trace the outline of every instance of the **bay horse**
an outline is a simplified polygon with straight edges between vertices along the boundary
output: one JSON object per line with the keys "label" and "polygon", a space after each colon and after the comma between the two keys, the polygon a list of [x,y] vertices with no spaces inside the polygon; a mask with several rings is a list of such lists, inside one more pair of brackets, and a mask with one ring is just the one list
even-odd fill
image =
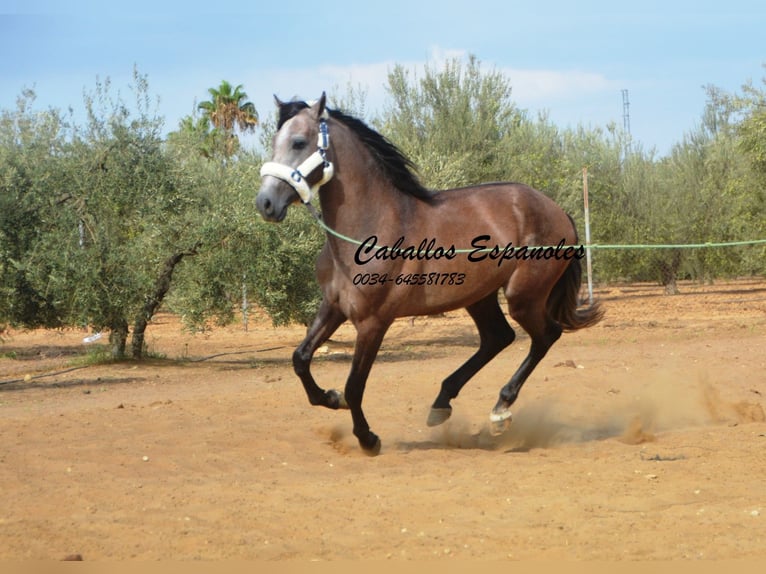
{"label": "bay horse", "polygon": [[[500,307],[498,290],[502,288],[510,316],[531,336],[529,353],[501,391],[489,418],[492,434],[503,433],[511,421],[511,408],[526,380],[562,332],[581,329],[597,323],[603,314],[597,302],[582,308],[579,303],[582,248],[573,221],[552,199],[526,185],[515,183],[490,183],[437,192],[422,186],[411,163],[394,144],[357,118],[326,107],[326,95],[314,102],[282,102],[275,96],[279,114],[273,145],[273,159],[261,167],[262,184],[256,199],[257,209],[266,221],[281,222],[292,204],[302,202],[314,210],[311,199],[318,192],[322,225],[328,233],[315,267],[323,298],[316,317],[293,355],[293,366],[312,405],[351,409],[353,432],[366,454],[379,454],[381,441],[371,430],[361,407],[367,379],[385,334],[395,318],[435,314],[464,307],[475,323],[480,337],[479,349],[443,382],[426,421],[430,427],[445,422],[451,414],[451,402],[470,378],[516,338]],[[314,352],[348,319],[357,333],[350,371],[343,391],[321,389],[309,370]]]}

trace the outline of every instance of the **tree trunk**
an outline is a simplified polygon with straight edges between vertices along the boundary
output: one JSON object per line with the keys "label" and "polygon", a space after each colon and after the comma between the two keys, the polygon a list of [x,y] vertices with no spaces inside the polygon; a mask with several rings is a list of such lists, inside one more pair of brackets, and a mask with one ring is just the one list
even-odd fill
{"label": "tree trunk", "polygon": [[664,287],[665,294],[670,295],[674,295],[679,293],[677,285],[677,276],[681,261],[681,252],[675,249],[670,256],[669,259],[661,261],[659,264],[661,276],[661,282]]}
{"label": "tree trunk", "polygon": [[125,354],[128,334],[128,324],[124,317],[116,320],[110,329],[110,335],[109,339],[111,346],[111,353],[113,358],[120,360],[125,358]]}
{"label": "tree trunk", "polygon": [[158,308],[161,304],[170,287],[173,273],[176,266],[185,256],[196,255],[197,251],[201,244],[198,243],[188,251],[178,252],[167,259],[157,280],[153,292],[147,298],[142,308],[135,319],[131,343],[132,349],[132,355],[134,359],[143,359],[145,335],[145,331],[149,322]]}
{"label": "tree trunk", "polygon": [[243,328],[246,333],[248,330],[248,314],[249,304],[248,299],[246,279],[246,275],[243,276],[242,291],[242,303],[241,308],[242,310]]}

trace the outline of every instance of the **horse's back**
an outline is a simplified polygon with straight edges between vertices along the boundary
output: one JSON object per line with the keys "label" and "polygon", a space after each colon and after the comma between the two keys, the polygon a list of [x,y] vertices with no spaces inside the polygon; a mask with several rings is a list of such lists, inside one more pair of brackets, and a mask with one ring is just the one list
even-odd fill
{"label": "horse's back", "polygon": [[551,198],[542,192],[526,184],[515,182],[492,182],[440,191],[429,204],[423,205],[421,220],[427,221],[428,227],[438,227],[444,230],[452,230],[453,234],[468,234],[472,237],[488,234],[498,239],[518,245],[556,245],[562,238],[567,245],[576,241],[576,233],[566,212]]}

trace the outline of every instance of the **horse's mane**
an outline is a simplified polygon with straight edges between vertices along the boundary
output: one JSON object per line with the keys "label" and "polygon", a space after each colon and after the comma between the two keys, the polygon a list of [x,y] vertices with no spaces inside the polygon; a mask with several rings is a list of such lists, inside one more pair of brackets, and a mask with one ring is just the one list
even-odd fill
{"label": "horse's mane", "polygon": [[[438,193],[423,186],[416,174],[416,165],[400,151],[398,147],[385,137],[367,125],[364,121],[340,111],[327,108],[329,115],[352,131],[366,147],[379,166],[381,171],[393,186],[402,192],[422,200],[429,201]],[[277,131],[288,120],[310,106],[306,103],[298,100],[280,104]]]}

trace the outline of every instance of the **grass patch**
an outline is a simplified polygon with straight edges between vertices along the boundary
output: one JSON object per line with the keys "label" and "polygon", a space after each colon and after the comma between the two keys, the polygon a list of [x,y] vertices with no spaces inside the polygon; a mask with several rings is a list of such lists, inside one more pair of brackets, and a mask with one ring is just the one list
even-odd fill
{"label": "grass patch", "polygon": [[88,347],[88,348],[85,354],[79,356],[69,361],[69,366],[78,367],[92,366],[112,363],[116,361],[112,355],[109,346],[105,345],[96,345]]}
{"label": "grass patch", "polygon": [[144,359],[167,360],[167,354],[154,351],[145,350],[143,354],[143,359]]}

